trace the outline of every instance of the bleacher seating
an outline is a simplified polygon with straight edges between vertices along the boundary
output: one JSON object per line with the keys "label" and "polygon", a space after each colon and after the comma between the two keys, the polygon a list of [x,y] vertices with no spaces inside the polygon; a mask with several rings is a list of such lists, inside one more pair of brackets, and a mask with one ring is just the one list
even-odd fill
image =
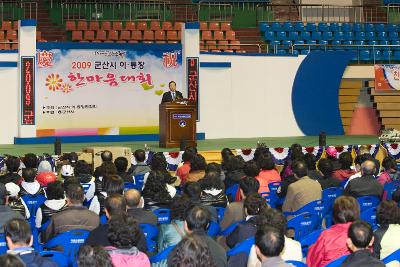
{"label": "bleacher seating", "polygon": [[[262,22],[259,27],[265,41],[270,47],[270,51],[274,51],[274,53],[291,54],[291,45],[294,44],[294,54],[307,54],[311,51],[333,51],[337,50],[348,51],[352,51],[359,54],[359,59],[364,61],[373,60],[386,60],[391,59],[396,60],[400,60],[399,53],[396,54],[400,47],[390,47],[390,45],[399,45],[399,25],[388,23],[327,23],[323,22],[317,23],[287,22],[281,23],[277,22],[267,23]],[[382,46],[371,47],[375,45],[380,45]]]}

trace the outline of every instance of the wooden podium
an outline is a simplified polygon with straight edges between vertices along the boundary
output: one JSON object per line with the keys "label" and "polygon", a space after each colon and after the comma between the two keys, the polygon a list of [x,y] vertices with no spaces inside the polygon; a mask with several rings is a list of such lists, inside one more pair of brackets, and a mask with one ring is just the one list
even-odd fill
{"label": "wooden podium", "polygon": [[187,146],[196,146],[196,105],[192,103],[184,104],[173,102],[167,102],[159,105],[159,123],[160,135],[159,146],[164,148],[179,147],[182,140],[185,140]]}

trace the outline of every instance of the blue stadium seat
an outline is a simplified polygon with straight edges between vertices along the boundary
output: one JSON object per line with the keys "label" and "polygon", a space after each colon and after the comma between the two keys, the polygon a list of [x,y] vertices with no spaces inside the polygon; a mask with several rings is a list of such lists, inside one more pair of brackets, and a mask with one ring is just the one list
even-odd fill
{"label": "blue stadium seat", "polygon": [[343,262],[347,257],[349,255],[345,255],[341,257],[330,262],[326,265],[324,266],[327,267],[337,267],[341,266]]}
{"label": "blue stadium seat", "polygon": [[306,41],[311,39],[311,35],[310,32],[301,32],[300,37],[302,40]]}
{"label": "blue stadium seat", "polygon": [[302,22],[296,22],[294,26],[294,30],[300,32],[301,32],[305,30],[304,23]]}
{"label": "blue stadium seat", "polygon": [[[380,200],[378,197],[374,196],[361,196],[363,197],[358,197],[357,200],[359,202],[360,206],[360,211],[362,212],[365,210],[369,209],[373,207],[377,207],[379,205],[380,201]],[[369,50],[364,50],[364,51],[368,51],[369,53]],[[362,53],[363,50],[361,50]]]}
{"label": "blue stadium seat", "polygon": [[377,207],[373,207],[373,208],[368,209],[360,213],[360,218],[365,221],[369,223],[374,231],[375,230],[376,230],[378,226],[377,223],[376,215],[377,211]]}
{"label": "blue stadium seat", "polygon": [[355,40],[365,40],[365,32],[359,31],[357,32],[355,32]]}
{"label": "blue stadium seat", "polygon": [[23,195],[22,198],[24,201],[29,211],[30,215],[29,222],[32,228],[35,227],[35,223],[36,213],[39,207],[46,201],[46,197],[42,194],[33,195],[27,194],[28,195]]}
{"label": "blue stadium seat", "polygon": [[400,60],[400,51],[394,51],[394,57],[392,57],[396,60]]}
{"label": "blue stadium seat", "polygon": [[303,40],[295,40],[294,43],[295,44],[301,45],[305,43]]}
{"label": "blue stadium seat", "polygon": [[397,32],[398,30],[398,25],[396,24],[392,24],[391,23],[387,24],[387,28],[386,26],[388,32]]}
{"label": "blue stadium seat", "polygon": [[352,59],[350,60],[357,61],[359,60],[359,52],[358,50],[350,49],[345,49],[348,51],[352,53],[353,55]]}
{"label": "blue stadium seat", "polygon": [[363,27],[362,27],[361,23],[354,23],[353,25],[353,29],[351,29],[355,32],[359,32],[363,31]]}
{"label": "blue stadium seat", "polygon": [[319,43],[317,44],[324,45],[328,45],[328,41],[326,40],[321,40],[317,42]]}
{"label": "blue stadium seat", "polygon": [[343,194],[343,189],[338,187],[329,187],[331,188],[327,188],[322,191],[322,198],[324,201],[324,216],[326,220],[326,223],[327,227],[331,226],[332,224],[332,218],[333,204],[335,199]]}
{"label": "blue stadium seat", "polygon": [[325,40],[329,41],[333,39],[333,33],[330,31],[324,31],[322,34],[322,38]]}
{"label": "blue stadium seat", "polygon": [[333,40],[338,40],[343,41],[344,39],[344,33],[340,31],[336,31],[338,32],[334,32]]}
{"label": "blue stadium seat", "polygon": [[381,60],[382,55],[380,50],[375,49],[373,50],[372,51],[372,59],[377,60]]}
{"label": "blue stadium seat", "polygon": [[220,207],[216,207],[217,214],[218,218],[218,222],[222,221],[222,220],[224,217],[225,212],[225,208]]}
{"label": "blue stadium seat", "polygon": [[351,40],[345,40],[344,42],[343,40],[343,45],[353,45],[353,41]]}
{"label": "blue stadium seat", "polygon": [[[392,43],[390,44],[395,45],[400,45],[400,40],[395,40],[390,42]],[[399,50],[399,48],[397,47],[392,47],[391,50]]]}
{"label": "blue stadium seat", "polygon": [[297,56],[299,55],[299,51],[297,49],[293,49],[292,55]]}
{"label": "blue stadium seat", "polygon": [[140,227],[145,236],[148,250],[149,252],[153,252],[156,250],[157,244],[158,230],[157,226],[156,226],[149,224],[140,224]]}
{"label": "blue stadium seat", "polygon": [[291,22],[284,22],[283,25],[283,30],[285,31],[289,31],[287,32],[292,31],[294,30],[294,28]]}
{"label": "blue stadium seat", "polygon": [[286,50],[282,49],[278,49],[276,52],[277,55],[286,55],[287,54]]}
{"label": "blue stadium seat", "polygon": [[150,257],[150,262],[152,263],[156,263],[165,260],[167,260],[170,253],[175,247],[177,245],[172,245],[174,246],[170,246],[165,249],[154,256]]}
{"label": "blue stadium seat", "polygon": [[342,23],[341,26],[341,31],[346,32],[352,31],[351,30],[351,25],[348,23]]}
{"label": "blue stadium seat", "polygon": [[268,41],[270,40],[274,40],[275,38],[275,36],[274,32],[270,31],[266,31],[264,35],[264,39]]}
{"label": "blue stadium seat", "polygon": [[[239,190],[239,186],[240,185],[236,184],[232,186],[228,188],[227,188],[225,192],[230,202],[233,202],[235,200],[237,191]],[[278,41],[272,41],[271,40],[270,45],[275,46],[273,45],[278,45],[281,43]]]}
{"label": "blue stadium seat", "polygon": [[145,174],[140,174],[142,175],[137,175],[133,176],[133,178],[135,186],[136,189],[141,192],[144,186],[144,178]]}
{"label": "blue stadium seat", "polygon": [[378,41],[383,41],[387,39],[387,33],[385,32],[377,32],[376,35],[376,39],[380,40]]}
{"label": "blue stadium seat", "polygon": [[7,252],[8,248],[5,237],[4,233],[0,233],[0,255],[5,254]]}
{"label": "blue stadium seat", "polygon": [[364,31],[367,32],[371,32],[375,31],[375,27],[374,24],[370,23],[366,23],[365,25],[364,23]]}
{"label": "blue stadium seat", "polygon": [[261,32],[264,32],[269,31],[270,27],[267,23],[260,23],[259,28]]}
{"label": "blue stadium seat", "polygon": [[170,216],[170,210],[168,209],[159,208],[153,211],[153,212],[157,217],[158,223],[161,224],[169,224],[171,219]]}
{"label": "blue stadium seat", "polygon": [[343,43],[339,40],[334,40],[330,43],[332,44],[332,48],[336,50],[339,49],[341,49],[341,46],[339,46]]}
{"label": "blue stadium seat", "polygon": [[366,41],[367,40],[371,41],[369,40],[375,40],[375,33],[371,31],[367,32],[365,34]]}
{"label": "blue stadium seat", "polygon": [[100,223],[101,225],[105,225],[106,224],[108,219],[106,215],[104,214],[100,216]]}
{"label": "blue stadium seat", "polygon": [[312,34],[311,39],[314,40],[321,40],[322,38],[322,33],[318,31],[313,31]]}
{"label": "blue stadium seat", "polygon": [[291,47],[292,43],[292,41],[290,40],[284,40],[283,42],[282,40],[282,45],[283,49],[289,49]]}
{"label": "blue stadium seat", "polygon": [[329,31],[329,27],[327,23],[323,22],[319,22],[318,25],[318,31],[324,32],[325,31]]}
{"label": "blue stadium seat", "polygon": [[287,40],[286,32],[282,31],[278,31],[276,36],[276,40],[280,41]]}
{"label": "blue stadium seat", "polygon": [[398,37],[398,32],[389,32],[388,39],[392,41],[394,40],[398,40],[399,36]]}
{"label": "blue stadium seat", "polygon": [[298,32],[294,31],[292,31],[288,33],[288,39],[293,41],[298,40],[299,37]]}
{"label": "blue stadium seat", "polygon": [[362,46],[366,44],[367,43],[363,40],[359,40],[355,41],[356,42],[353,44],[358,45]]}
{"label": "blue stadium seat", "polygon": [[322,229],[319,229],[307,235],[300,240],[300,242],[302,249],[303,257],[307,257],[306,256],[308,252],[308,248],[315,243],[322,232]]}
{"label": "blue stadium seat", "polygon": [[45,251],[41,251],[40,253],[40,256],[47,258],[49,258],[58,264],[59,267],[68,267],[68,257],[63,254],[63,253],[59,251],[54,251],[49,250]]}
{"label": "blue stadium seat", "polygon": [[393,52],[389,50],[383,50],[382,57],[383,60],[393,60]]}
{"label": "blue stadium seat", "polygon": [[278,22],[273,22],[271,25],[271,30],[274,31],[279,31],[283,30],[281,28],[281,24]]}
{"label": "blue stadium seat", "polygon": [[384,32],[386,31],[385,26],[385,24],[381,23],[377,23],[374,28],[376,32]]}
{"label": "blue stadium seat", "polygon": [[387,265],[392,262],[395,261],[400,262],[400,249],[397,250],[389,255],[383,259],[383,263]]}
{"label": "blue stadium seat", "polygon": [[268,187],[270,191],[270,197],[271,201],[270,205],[272,208],[276,208],[275,207],[283,204],[283,198],[279,198],[277,194],[277,191],[281,184],[280,182],[273,182],[268,184]]}
{"label": "blue stadium seat", "polygon": [[208,227],[207,234],[212,237],[213,237],[217,236],[220,232],[220,228],[218,223],[213,221],[210,221]]}
{"label": "blue stadium seat", "polygon": [[307,213],[303,213],[301,214],[296,216],[288,220],[287,227],[289,229],[294,229],[295,234],[294,237],[295,240],[300,240],[311,233],[320,229],[321,229],[321,222],[320,217],[316,214]]}
{"label": "blue stadium seat", "polygon": [[220,231],[220,235],[225,236],[229,235],[237,226],[240,223],[245,221],[243,220],[244,221],[240,221],[232,223],[232,224],[223,230]]}
{"label": "blue stadium seat", "polygon": [[380,43],[378,41],[374,40],[370,41],[368,41],[367,44],[370,45],[377,45]]}
{"label": "blue stadium seat", "polygon": [[352,40],[354,39],[354,35],[353,32],[347,31],[349,32],[344,32],[344,40]]}
{"label": "blue stadium seat", "polygon": [[80,247],[85,241],[89,235],[89,231],[85,230],[72,230],[57,235],[47,242],[44,246],[45,249],[50,250],[56,247],[63,247],[63,253],[68,259],[69,265],[72,265],[76,261],[76,257]]}
{"label": "blue stadium seat", "polygon": [[296,211],[290,212],[284,212],[285,217],[286,216],[297,215],[304,213],[310,213],[320,215],[318,216],[322,217],[324,210],[324,202],[322,199],[318,199],[320,200],[317,200],[310,202],[301,208]]}
{"label": "blue stadium seat", "polygon": [[307,49],[308,50],[301,50],[300,53],[302,55],[309,55],[307,54],[311,52]]}
{"label": "blue stadium seat", "polygon": [[386,40],[384,41],[380,41],[379,44],[381,45],[385,45],[387,46],[385,47],[380,47],[380,49],[385,50],[389,50],[389,47],[387,45],[390,45],[390,42]]}
{"label": "blue stadium seat", "polygon": [[400,182],[399,181],[395,181],[393,182],[387,183],[384,185],[384,189],[386,193],[386,199],[388,200],[392,200],[392,195],[395,190],[400,186]]}
{"label": "blue stadium seat", "polygon": [[317,31],[317,27],[315,23],[310,23],[310,22],[306,24],[306,31],[313,32],[313,31]]}
{"label": "blue stadium seat", "polygon": [[365,49],[361,50],[360,49],[360,54],[359,59],[365,61],[367,61],[371,59],[371,54],[369,50],[363,50]]}
{"label": "blue stadium seat", "polygon": [[333,23],[330,23],[329,27],[330,31],[335,32],[340,30],[339,24],[335,22],[331,22]]}
{"label": "blue stadium seat", "polygon": [[255,242],[255,238],[253,237],[243,241],[238,244],[233,248],[227,251],[227,256],[230,257],[236,255],[240,253],[245,253],[248,255],[249,255],[251,248],[254,244]]}

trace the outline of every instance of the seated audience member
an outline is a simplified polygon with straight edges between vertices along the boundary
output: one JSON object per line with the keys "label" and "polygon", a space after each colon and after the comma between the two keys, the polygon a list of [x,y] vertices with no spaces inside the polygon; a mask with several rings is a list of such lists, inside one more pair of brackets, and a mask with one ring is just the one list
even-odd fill
{"label": "seated audience member", "polygon": [[346,184],[345,185],[346,188],[347,186],[352,179],[358,178],[362,176],[361,169],[362,164],[366,161],[374,161],[374,159],[370,154],[366,153],[362,154],[360,154],[356,156],[355,161],[354,159],[355,169],[356,173],[354,175],[350,176]]}
{"label": "seated audience member", "polygon": [[239,185],[239,190],[241,197],[242,201],[234,202],[230,203],[227,207],[223,218],[220,224],[221,229],[225,229],[229,226],[235,222],[241,221],[246,219],[244,208],[244,201],[249,195],[253,193],[257,193],[259,188],[259,184],[258,180],[252,177],[247,176],[240,180]]}
{"label": "seated audience member", "polygon": [[320,183],[322,190],[332,187],[339,187],[340,185],[340,181],[332,176],[333,174],[333,166],[332,161],[331,161],[327,159],[321,159],[318,163],[318,168],[322,175],[322,177],[317,181]]}
{"label": "seated audience member", "polygon": [[380,184],[384,186],[387,183],[400,180],[400,171],[398,171],[397,164],[396,160],[394,158],[387,156],[389,157],[385,157],[382,163],[384,170],[379,176],[377,180]]}
{"label": "seated audience member", "polygon": [[36,170],[37,170],[39,162],[39,161],[36,155],[32,153],[26,153],[22,161],[25,166],[25,168],[32,168]]}
{"label": "seated audience member", "polygon": [[229,148],[223,148],[221,151],[221,156],[222,160],[221,163],[221,167],[223,171],[226,171],[226,167],[225,166],[229,159],[234,156],[234,155],[231,149]]}
{"label": "seated audience member", "polygon": [[[110,194],[104,201],[105,210],[105,214],[108,220],[106,224],[101,224],[91,231],[88,237],[85,242],[85,245],[93,245],[110,246],[111,243],[107,237],[110,227],[110,221],[115,218],[122,220],[126,220],[125,217],[127,217],[126,210],[126,203],[125,199],[122,195],[118,194]],[[147,250],[146,238],[140,229],[137,241],[137,248],[141,251],[146,252]]]}
{"label": "seated audience member", "polygon": [[97,245],[91,246],[87,245],[85,246],[81,246],[79,250],[78,259],[77,263],[79,267],[113,267],[113,266],[110,255],[107,252],[102,246]]}
{"label": "seated audience member", "polygon": [[354,179],[349,182],[344,191],[344,195],[350,195],[356,198],[363,196],[376,196],[381,198],[384,190],[382,185],[377,182],[374,176],[375,170],[375,164],[372,160],[368,160],[361,164],[361,172],[362,176]]}
{"label": "seated audience member", "polygon": [[262,155],[257,159],[257,164],[260,169],[260,173],[256,177],[260,184],[259,193],[269,192],[269,189],[268,184],[274,182],[281,182],[281,178],[279,172],[276,170],[274,161],[271,155]]}
{"label": "seated audience member", "polygon": [[139,224],[148,224],[157,225],[157,218],[154,214],[153,212],[146,210],[143,209],[144,205],[144,201],[139,191],[135,189],[131,189],[124,192],[124,197],[126,201],[127,209],[127,214],[137,220]]}
{"label": "seated audience member", "polygon": [[24,218],[29,219],[30,217],[30,213],[28,207],[27,207],[25,202],[20,195],[20,187],[17,185],[13,183],[8,183],[5,185],[9,194],[8,197],[8,206],[13,210],[21,214]]}
{"label": "seated audience member", "polygon": [[400,187],[398,187],[392,194],[392,200],[396,202],[400,208]]}
{"label": "seated audience member", "polygon": [[60,172],[61,178],[65,179],[63,180],[70,178],[70,177],[74,177],[74,167],[73,169],[72,165],[66,164],[61,167],[61,171]]}
{"label": "seated audience member", "polygon": [[239,183],[239,182],[245,175],[243,170],[245,166],[245,162],[241,156],[230,156],[224,164],[225,171],[226,169],[224,184],[225,182],[225,188],[227,189],[234,185]]}
{"label": "seated audience member", "polygon": [[41,228],[41,226],[46,224],[53,215],[67,208],[67,202],[65,198],[65,195],[62,182],[57,181],[55,182],[49,183],[45,190],[47,199],[38,209],[36,215],[35,222],[36,228]]}
{"label": "seated audience member", "polygon": [[102,215],[105,213],[104,208],[104,201],[107,197],[108,195],[113,194],[118,194],[122,195],[124,190],[124,183],[121,177],[117,175],[108,175],[103,178],[103,191],[99,193],[94,196],[89,207],[89,210],[93,211],[97,214]]}
{"label": "seated audience member", "polygon": [[191,167],[190,162],[192,159],[197,153],[197,149],[193,147],[187,147],[182,155],[182,158],[183,164],[177,168],[176,173],[176,177],[177,175],[180,179],[182,184],[184,184],[186,181],[190,171]]}
{"label": "seated audience member", "polygon": [[22,170],[22,176],[24,180],[21,182],[20,187],[21,189],[19,193],[21,196],[28,195],[33,195],[44,194],[44,191],[40,184],[40,183],[35,180],[36,174],[36,173],[35,169],[31,168],[26,168]]}
{"label": "seated audience member", "polygon": [[[268,208],[265,199],[258,194],[254,193],[248,196],[245,200],[244,205],[246,220],[239,223],[233,231],[226,238],[226,244],[229,248],[233,248],[238,244],[254,236],[257,230],[257,225],[256,223],[258,215],[263,212],[264,209]],[[248,257],[245,253],[240,253],[229,258],[228,266],[247,266]]]}
{"label": "seated audience member", "polygon": [[258,145],[254,152],[254,156],[253,159],[256,163],[258,159],[261,155],[267,155],[265,156],[271,155],[271,153],[268,147],[263,144],[262,145]]}
{"label": "seated audience member", "polygon": [[4,225],[10,220],[15,218],[18,219],[24,219],[24,218],[20,213],[13,210],[12,209],[8,204],[9,193],[6,188],[5,184],[0,183],[0,215],[1,213],[0,220],[0,233],[3,233],[4,229]]}
{"label": "seated audience member", "polygon": [[[106,166],[110,163],[113,163],[112,161],[113,159],[113,155],[111,151],[106,150],[101,153],[101,157],[102,163],[100,166],[96,167],[94,172],[93,176],[97,179],[102,176],[109,174],[111,174],[110,172],[105,169],[110,167]],[[115,165],[113,164],[111,165],[114,165],[115,168]],[[112,174],[116,174],[114,173],[112,173]]]}
{"label": "seated audience member", "polygon": [[304,160],[304,155],[302,151],[302,146],[299,144],[292,144],[289,151],[290,155],[290,158],[284,162],[284,165],[280,173],[282,180],[284,180],[288,177],[292,175],[293,175],[292,169],[292,165],[295,161]]}
{"label": "seated audience member", "polygon": [[[203,205],[200,200],[201,196],[203,192],[201,186],[199,182],[188,182],[183,185],[183,191],[182,198],[187,200],[191,203],[195,205]],[[211,220],[216,222],[218,220],[218,216],[216,207],[210,206],[205,206],[204,204],[205,209],[206,207],[210,213],[211,219]]]}
{"label": "seated audience member", "polygon": [[304,156],[304,160],[307,166],[307,176],[314,180],[318,180],[322,178],[322,176],[320,172],[316,169],[317,158],[316,157],[313,153],[306,153]]}
{"label": "seated audience member", "polygon": [[221,165],[215,162],[210,162],[212,163],[207,164],[205,171],[206,175],[210,173],[216,173],[221,181],[223,182],[225,178],[225,174],[222,170]]}
{"label": "seated audience member", "polygon": [[0,255],[0,266],[5,267],[26,267],[25,263],[18,257],[14,255],[10,254],[2,254],[4,255]]}
{"label": "seated audience member", "polygon": [[[167,169],[168,168],[168,164],[164,155],[162,152],[159,152],[154,154],[151,162],[151,167],[152,171],[157,171],[161,173],[164,178],[164,179],[163,183],[167,185],[166,186],[167,190],[171,197],[172,198],[174,198],[176,194],[176,190],[175,186],[179,186],[180,180],[176,178],[178,177],[171,176],[171,175]],[[144,185],[146,185],[148,177],[149,177],[150,173],[147,173],[144,177]]]}
{"label": "seated audience member", "polygon": [[255,160],[251,160],[246,162],[245,161],[245,165],[243,171],[245,175],[245,176],[250,177],[256,178],[255,177],[259,175],[260,169],[257,164]]}
{"label": "seated audience member", "polygon": [[46,230],[42,235],[43,242],[45,242],[57,235],[64,232],[77,229],[82,229],[91,231],[96,228],[99,224],[99,216],[95,213],[89,210],[83,206],[84,196],[84,192],[82,186],[79,184],[73,183],[68,186],[66,193],[67,200],[68,206],[65,210],[52,215],[50,222]]}
{"label": "seated audience member", "polygon": [[285,200],[283,204],[282,211],[287,212],[291,212],[296,211],[314,200],[321,199],[321,185],[317,181],[313,180],[307,176],[307,167],[304,161],[294,161],[291,168],[297,181],[289,185],[287,193]]}
{"label": "seated audience member", "polygon": [[195,234],[191,234],[193,235],[186,236],[176,247],[174,254],[171,255],[168,260],[168,266],[181,267],[193,266],[198,267],[217,267],[211,254],[210,248],[206,245],[208,244]]}
{"label": "seated audience member", "polygon": [[163,172],[159,171],[151,171],[148,177],[142,193],[144,199],[145,205],[145,209],[151,209],[153,210],[159,208],[168,208],[172,201],[172,198],[168,191],[167,184],[165,181],[165,176]]}
{"label": "seated audience member", "polygon": [[337,157],[337,151],[335,147],[334,146],[330,146],[325,150],[326,152],[326,159],[330,160],[332,164],[333,171],[336,171],[340,169],[341,167],[341,165]]}
{"label": "seated audience member", "polygon": [[97,194],[103,191],[103,183],[104,177],[117,174],[117,170],[114,163],[112,162],[110,162],[106,161],[108,162],[103,162],[101,166],[98,168],[102,167],[100,172],[101,172],[102,175],[98,177],[95,177],[95,194]]}
{"label": "seated audience member", "polygon": [[359,148],[358,155],[365,155],[373,161],[374,161],[376,168],[376,170],[374,174],[376,177],[379,173],[380,169],[380,161],[375,158],[375,157],[371,155],[370,147],[367,145],[361,145]]}
{"label": "seated audience member", "polygon": [[284,267],[289,267],[293,265],[284,262],[280,255],[284,247],[285,241],[283,232],[275,228],[269,226],[265,226],[256,231],[255,240],[255,247],[256,253],[258,257],[261,261],[263,267],[271,266]]}
{"label": "seated audience member", "polygon": [[7,173],[1,176],[0,177],[0,183],[6,184],[10,182],[12,182],[18,185],[22,182],[22,178],[18,173],[20,166],[21,162],[19,158],[14,156],[10,156],[6,159],[5,164],[7,169]]}
{"label": "seated audience member", "polygon": [[333,207],[333,220],[335,224],[329,228],[323,231],[317,240],[309,249],[307,257],[307,266],[324,266],[331,261],[350,253],[349,249],[347,245],[348,230],[352,222],[359,219],[360,211],[359,205],[356,199],[350,196],[341,196],[335,199]]}
{"label": "seated audience member", "polygon": [[133,179],[131,174],[130,176],[127,172],[128,164],[128,160],[124,157],[119,157],[115,159],[114,163],[116,167],[117,171],[117,175],[121,177],[124,181],[125,182],[133,182]]}
{"label": "seated audience member", "polygon": [[85,194],[85,202],[87,202],[91,200],[94,196],[96,189],[95,183],[95,179],[92,175],[91,173],[91,169],[90,165],[83,160],[78,160],[75,165],[74,170],[75,177],[78,179],[84,190]]}
{"label": "seated audience member", "polygon": [[379,228],[374,232],[374,236],[375,240],[373,244],[373,249],[375,257],[379,259],[383,259],[398,249],[400,249],[400,245],[398,241],[400,236],[400,211],[397,203],[393,201],[384,201],[380,203],[377,209],[376,217]]}
{"label": "seated audience member", "polygon": [[75,152],[70,152],[70,154],[69,152],[67,156],[68,164],[71,165],[74,169],[79,158],[77,153]]}
{"label": "seated audience member", "polygon": [[13,219],[8,221],[4,228],[5,237],[9,249],[8,253],[18,256],[24,263],[28,267],[32,266],[43,267],[57,267],[58,265],[52,260],[48,258],[40,256],[32,247],[33,242],[33,238],[31,230],[29,225],[27,221],[23,219]]}
{"label": "seated audience member", "polygon": [[37,172],[36,179],[42,187],[46,187],[48,183],[49,183],[53,182],[57,180],[57,176],[56,173],[53,172],[53,169],[51,165],[47,160],[44,160],[39,163],[37,170]]}
{"label": "seated audience member", "polygon": [[371,267],[385,267],[386,265],[381,261],[374,257],[371,252],[370,248],[374,242],[373,232],[371,226],[367,222],[361,221],[357,221],[352,223],[349,229],[348,234],[347,244],[349,248],[352,252],[344,261],[340,266],[347,267],[356,267],[360,266]]}
{"label": "seated audience member", "polygon": [[205,175],[205,171],[207,164],[204,157],[202,155],[198,154],[197,154],[193,156],[190,162],[190,170],[186,180],[188,182],[196,182],[203,178]]}
{"label": "seated audience member", "polygon": [[[257,229],[262,229],[262,227],[267,226],[273,227],[285,233],[286,233],[287,229],[287,220],[285,216],[280,212],[275,209],[265,209],[257,218],[256,222],[257,224]],[[296,261],[302,261],[302,248],[299,242],[285,236],[284,237],[284,247],[280,255],[281,258],[285,261],[293,260]],[[247,264],[247,267],[261,267],[261,262],[258,258],[255,250],[255,246],[252,246]]]}
{"label": "seated audience member", "polygon": [[143,175],[151,171],[151,169],[146,163],[146,152],[142,149],[137,149],[139,150],[135,150],[134,155],[135,161],[136,159],[136,164],[131,166],[128,171],[128,174],[134,176],[139,175]]}
{"label": "seated audience member", "polygon": [[339,156],[339,161],[341,168],[338,170],[334,171],[332,176],[337,179],[341,181],[348,179],[348,178],[356,173],[356,171],[352,169],[353,164],[353,160],[352,156],[350,152],[342,152]]}
{"label": "seated audience member", "polygon": [[206,175],[203,179],[199,180],[202,190],[202,192],[200,196],[200,200],[201,204],[206,206],[221,207],[225,208],[227,206],[228,200],[226,195],[224,191],[224,185],[220,178],[218,173],[210,173]]}
{"label": "seated audience member", "polygon": [[[91,231],[88,237],[85,242],[85,245],[93,245],[110,246],[111,244],[107,236],[110,226],[110,221],[115,217],[116,219],[125,220],[127,216],[126,211],[126,202],[123,196],[119,194],[114,194],[109,195],[105,200],[105,214],[108,220],[106,224],[103,225],[101,224]],[[136,246],[140,251],[147,252],[147,247],[145,237],[142,231],[140,229],[136,242]]]}
{"label": "seated audience member", "polygon": [[148,256],[137,247],[141,232],[138,224],[136,220],[130,217],[119,215],[111,218],[108,224],[109,225],[107,233],[107,237],[109,241],[110,245],[105,247],[111,258],[113,265],[117,267],[150,267],[151,265]]}
{"label": "seated audience member", "polygon": [[[227,266],[227,260],[226,253],[223,247],[218,244],[214,239],[207,235],[207,228],[210,221],[210,216],[208,211],[204,207],[198,206],[193,206],[185,212],[186,217],[184,226],[186,234],[190,235],[195,234],[204,242],[209,249],[216,266],[221,267]],[[173,249],[168,258],[168,263],[172,263],[172,256],[176,254],[177,247]]]}

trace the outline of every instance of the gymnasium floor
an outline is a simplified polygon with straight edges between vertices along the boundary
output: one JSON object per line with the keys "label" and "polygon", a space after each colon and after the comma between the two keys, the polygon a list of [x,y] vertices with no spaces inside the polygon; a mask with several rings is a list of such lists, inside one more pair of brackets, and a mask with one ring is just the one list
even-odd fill
{"label": "gymnasium floor", "polygon": [[[294,143],[298,143],[304,146],[318,146],[318,136],[299,136],[297,137],[270,137],[248,138],[222,139],[209,139],[198,141],[198,151],[204,151],[221,150],[222,148],[227,147],[234,149],[239,148],[256,148],[258,140],[270,147],[287,147]],[[153,151],[177,151],[177,148],[166,149],[158,147],[158,142],[150,141],[142,141],[140,142],[103,143],[76,143],[62,144],[62,152],[82,151],[82,148],[97,146],[120,146],[129,147],[133,150],[140,148],[144,148],[145,144]],[[0,155],[8,154],[13,155],[24,155],[25,153],[32,152],[37,154],[41,154],[45,153],[50,154],[54,154],[54,146],[51,144],[44,144],[42,145],[0,145]],[[377,136],[327,136],[327,145],[365,144],[374,144],[379,143]]]}

